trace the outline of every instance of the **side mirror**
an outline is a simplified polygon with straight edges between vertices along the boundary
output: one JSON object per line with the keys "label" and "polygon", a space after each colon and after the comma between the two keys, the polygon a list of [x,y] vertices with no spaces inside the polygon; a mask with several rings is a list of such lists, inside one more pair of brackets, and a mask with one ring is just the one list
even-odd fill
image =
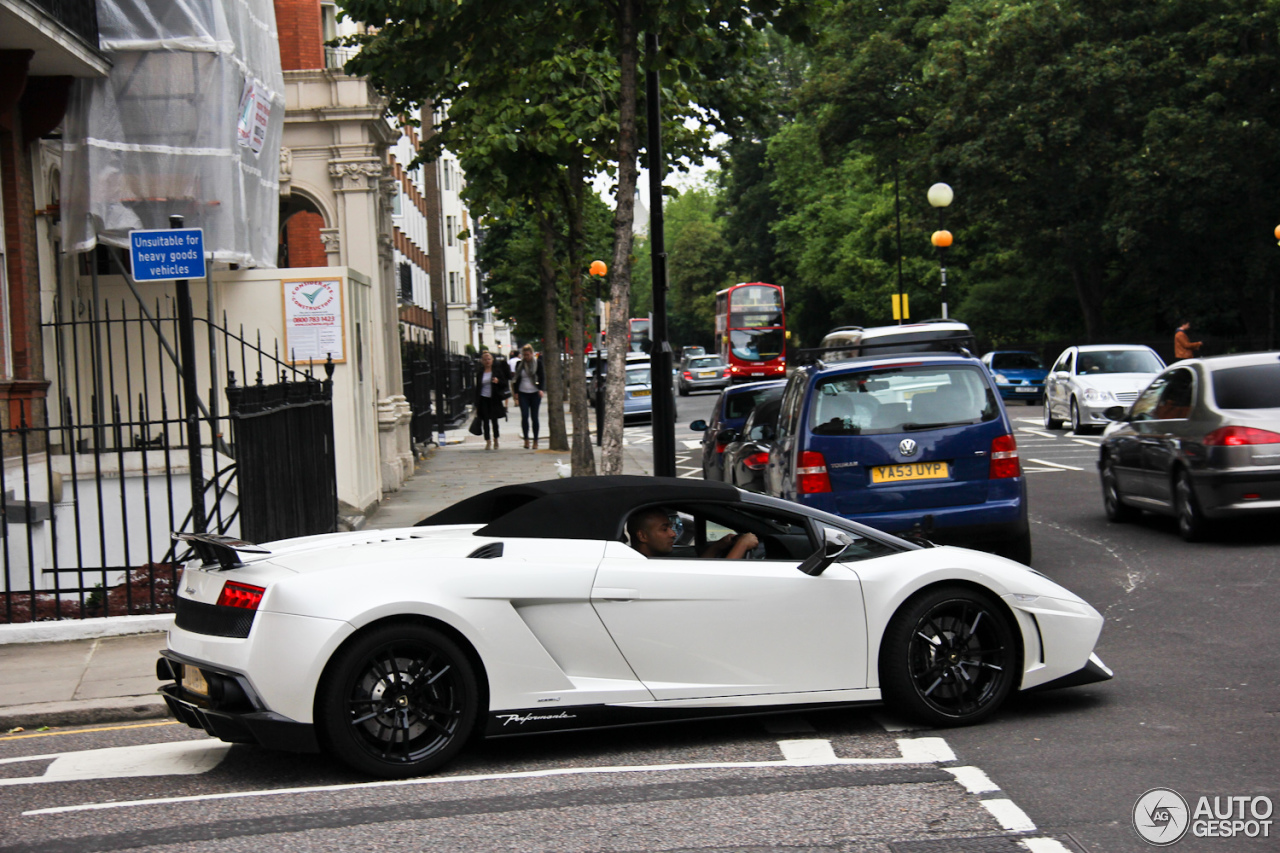
{"label": "side mirror", "polygon": [[708,426],[704,420],[699,419],[691,423],[689,427],[692,431],[702,432],[707,430]]}
{"label": "side mirror", "polygon": [[804,560],[798,568],[804,573],[811,576],[817,576],[823,573],[847,547],[845,544],[833,541],[826,541],[824,546]]}
{"label": "side mirror", "polygon": [[1103,414],[1109,421],[1117,422],[1126,420],[1126,408],[1122,406],[1114,406],[1105,410]]}

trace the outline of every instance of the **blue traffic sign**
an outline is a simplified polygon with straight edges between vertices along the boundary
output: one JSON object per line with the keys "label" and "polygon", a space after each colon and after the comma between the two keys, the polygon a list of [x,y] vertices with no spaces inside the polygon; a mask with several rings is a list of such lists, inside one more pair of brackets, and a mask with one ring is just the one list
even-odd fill
{"label": "blue traffic sign", "polygon": [[206,277],[206,269],[202,228],[188,229],[138,230],[130,232],[130,251],[133,279],[138,282],[149,282],[201,278]]}

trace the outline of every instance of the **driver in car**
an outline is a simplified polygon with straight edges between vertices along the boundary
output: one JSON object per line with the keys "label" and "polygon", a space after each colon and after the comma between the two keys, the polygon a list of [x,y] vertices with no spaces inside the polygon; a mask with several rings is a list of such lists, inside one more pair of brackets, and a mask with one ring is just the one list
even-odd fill
{"label": "driver in car", "polygon": [[[680,534],[672,522],[672,512],[659,507],[654,507],[632,515],[627,522],[628,533],[632,547],[646,557],[669,557]],[[699,557],[706,558],[740,559],[759,544],[759,540],[753,533],[746,532],[723,537],[712,544]]]}

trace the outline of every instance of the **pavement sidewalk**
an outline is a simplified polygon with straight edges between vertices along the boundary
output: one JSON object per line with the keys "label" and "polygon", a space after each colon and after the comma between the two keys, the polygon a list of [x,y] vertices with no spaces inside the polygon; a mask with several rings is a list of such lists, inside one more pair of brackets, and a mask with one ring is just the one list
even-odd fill
{"label": "pavement sidewalk", "polygon": [[[0,626],[0,734],[19,727],[29,730],[47,726],[87,725],[167,716],[167,709],[157,694],[155,664],[173,615],[103,618]],[[465,428],[446,432],[443,444],[431,447],[401,491],[386,494],[379,508],[366,518],[365,529],[384,529],[408,526],[462,499],[501,485],[557,478],[557,461],[567,466],[571,457],[567,451],[523,450],[517,416],[504,422],[500,450],[486,452],[483,439],[470,435]],[[653,473],[652,446],[624,446],[624,473],[646,475]]]}

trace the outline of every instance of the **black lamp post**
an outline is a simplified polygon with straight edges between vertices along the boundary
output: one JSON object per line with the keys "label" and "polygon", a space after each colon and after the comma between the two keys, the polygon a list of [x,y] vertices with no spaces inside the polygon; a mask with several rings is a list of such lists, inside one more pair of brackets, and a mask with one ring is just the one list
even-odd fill
{"label": "black lamp post", "polygon": [[944,229],[945,209],[951,204],[954,194],[950,186],[942,182],[933,184],[929,189],[927,195],[929,203],[939,211],[939,229],[931,237],[932,244],[938,248],[941,274],[941,286],[940,295],[943,320],[948,318],[948,309],[945,290],[946,284],[945,251],[953,242],[952,233]]}

